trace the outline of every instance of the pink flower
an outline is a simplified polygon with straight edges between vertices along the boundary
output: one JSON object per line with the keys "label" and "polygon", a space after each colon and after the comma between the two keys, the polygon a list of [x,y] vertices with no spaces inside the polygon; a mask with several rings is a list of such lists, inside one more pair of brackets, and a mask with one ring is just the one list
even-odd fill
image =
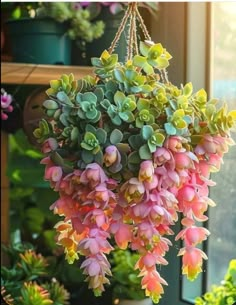
{"label": "pink flower", "polygon": [[126,249],[128,245],[128,242],[130,242],[132,237],[132,228],[130,225],[122,223],[123,222],[114,222],[110,227],[110,232],[115,235],[114,236],[115,240],[117,244],[120,249]]}
{"label": "pink flower", "polygon": [[54,210],[54,213],[59,215],[61,216],[63,215],[67,217],[67,218],[76,217],[74,216],[78,215],[79,211],[77,202],[70,197],[72,196],[65,196],[67,197],[60,198],[53,203],[50,207],[51,210]]}
{"label": "pink flower", "polygon": [[103,253],[88,257],[81,265],[82,266],[80,267],[84,269],[83,273],[87,275],[88,275],[86,281],[89,281],[89,288],[93,289],[99,296],[103,290],[104,292],[104,284],[109,284],[109,280],[106,278],[106,274],[107,275],[111,276],[111,272],[110,269],[111,267],[106,257]]}
{"label": "pink flower", "polygon": [[167,138],[164,144],[164,147],[172,151],[173,152],[184,152],[185,150],[182,145],[182,143],[187,143],[187,140],[181,137],[177,136],[172,136],[168,138]]}
{"label": "pink flower", "polygon": [[120,170],[122,167],[120,163],[121,161],[121,157],[120,153],[117,148],[116,146],[112,145],[107,147],[106,146],[104,157],[104,162],[107,167],[110,167],[110,169],[112,172],[116,172]]}
{"label": "pink flower", "polygon": [[84,273],[89,275],[90,277],[95,276],[101,274],[105,275],[106,274],[111,275],[110,266],[109,262],[108,261],[104,255],[100,254],[97,254],[99,255],[89,257],[81,264],[81,268],[85,268]]}
{"label": "pink flower", "polygon": [[160,166],[167,162],[168,161],[170,161],[172,157],[170,151],[167,149],[163,147],[159,148],[157,148],[157,149],[154,153],[153,155],[154,159],[154,164],[155,168],[156,166]]}
{"label": "pink flower", "polygon": [[103,231],[99,228],[93,228],[95,229],[91,229],[89,233],[89,237],[85,238],[84,239],[80,241],[79,246],[78,248],[81,253],[86,256],[91,255],[95,255],[99,253],[111,253],[109,252],[113,249],[112,247],[107,240],[108,237],[109,239],[109,235],[107,232]]}
{"label": "pink flower", "polygon": [[183,263],[182,270],[183,274],[186,274],[189,280],[194,280],[197,276],[202,270],[201,266],[202,268],[203,259],[207,259],[207,257],[205,253],[201,250],[197,248],[191,247],[181,248],[178,254],[178,256],[184,255],[183,256]]}
{"label": "pink flower", "polygon": [[42,152],[45,154],[57,149],[58,145],[57,141],[53,138],[49,138],[45,141],[44,142],[42,146]]}
{"label": "pink flower", "polygon": [[152,240],[153,236],[159,236],[159,232],[157,231],[155,227],[151,222],[147,221],[142,221],[138,226],[138,236],[143,239],[143,240],[148,241]]}
{"label": "pink flower", "polygon": [[[166,238],[162,237],[155,237],[153,241],[154,242],[153,249],[153,253],[159,256],[165,256],[166,252],[169,251],[169,246],[173,245],[172,244],[170,240]],[[160,262],[163,264],[168,264],[166,263]]]}
{"label": "pink flower", "polygon": [[206,228],[202,227],[190,226],[192,227],[188,227],[180,231],[175,238],[175,240],[177,240],[181,238],[182,240],[184,239],[186,243],[187,246],[194,246],[197,244],[198,244],[207,239],[207,235],[208,237],[210,234],[210,233]]}
{"label": "pink flower", "polygon": [[186,201],[191,202],[194,198],[196,194],[194,187],[193,187],[189,185],[186,185],[184,186],[180,189],[178,193],[178,197],[177,197],[179,201]]}
{"label": "pink flower", "polygon": [[175,153],[174,156],[175,164],[176,168],[181,169],[186,169],[193,168],[194,166],[194,164],[192,160],[188,154],[187,152],[183,152],[181,153]]}
{"label": "pink flower", "polygon": [[[161,297],[161,293],[162,295],[164,292],[162,285],[162,284],[167,285],[166,281],[162,278],[156,270],[151,271],[153,272],[147,272],[145,273],[141,282],[142,288],[146,290],[145,291],[146,296],[150,296],[155,303],[159,303],[158,302]],[[142,272],[139,274],[142,275]]]}
{"label": "pink flower", "polygon": [[145,182],[143,181],[151,182],[154,174],[154,167],[152,161],[148,160],[144,161],[140,164],[140,166],[139,174],[138,178],[140,182]]}
{"label": "pink flower", "polygon": [[233,143],[230,138],[222,137],[218,135],[216,135],[212,136],[208,134],[203,136],[200,142],[195,149],[195,153],[199,155],[210,154],[217,154],[221,156],[225,153],[228,152],[228,145],[234,144]]}
{"label": "pink flower", "polygon": [[107,208],[107,205],[110,204],[112,205],[113,204],[117,201],[115,199],[115,195],[112,191],[108,190],[106,186],[104,185],[100,185],[96,186],[95,190],[89,193],[87,197],[88,201],[85,202],[92,202],[96,208],[103,208],[103,209]]}
{"label": "pink flower", "polygon": [[85,170],[82,173],[80,179],[81,182],[85,184],[89,184],[89,185],[92,189],[98,185],[108,180],[108,179],[103,170],[97,163],[93,163],[88,165],[87,165]]}
{"label": "pink flower", "polygon": [[137,269],[137,267],[140,271],[141,270],[145,268],[146,270],[151,269],[153,270],[153,267],[157,266],[156,265],[156,256],[150,252],[147,252],[143,257],[142,255],[136,264],[135,269]]}
{"label": "pink flower", "polygon": [[104,212],[103,210],[99,209],[95,209],[91,211],[85,216],[83,223],[84,224],[89,226],[95,224],[99,229],[100,227],[105,230],[108,228],[108,218]]}
{"label": "pink flower", "polygon": [[3,120],[7,120],[8,116],[7,113],[9,113],[13,111],[13,106],[11,104],[13,100],[12,101],[12,97],[11,95],[6,93],[3,88],[2,90],[1,88],[1,119]]}
{"label": "pink flower", "polygon": [[153,175],[150,182],[148,181],[144,181],[144,185],[146,190],[149,191],[157,188],[159,180],[158,182],[158,179],[156,175]]}
{"label": "pink flower", "polygon": [[59,166],[55,166],[53,162],[51,161],[50,157],[45,157],[47,158],[42,159],[40,163],[42,164],[46,164],[45,171],[44,179],[50,181],[51,187],[58,191],[60,183],[63,177],[63,171],[61,167]]}
{"label": "pink flower", "polygon": [[141,201],[145,192],[145,188],[142,182],[141,182],[136,178],[132,178],[122,185],[121,189],[122,195],[123,193],[124,198],[128,204],[137,203]]}
{"label": "pink flower", "polygon": [[160,166],[162,167],[157,167],[155,170],[155,174],[157,175],[159,183],[159,188],[160,186],[163,188],[167,189],[174,186],[179,187],[180,181],[180,176],[176,171],[171,168],[167,166]]}

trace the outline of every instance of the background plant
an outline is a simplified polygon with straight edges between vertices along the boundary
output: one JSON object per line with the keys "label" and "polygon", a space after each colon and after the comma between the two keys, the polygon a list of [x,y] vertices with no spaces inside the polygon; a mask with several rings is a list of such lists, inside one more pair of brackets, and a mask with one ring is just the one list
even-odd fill
{"label": "background plant", "polygon": [[227,272],[224,278],[224,280],[222,280],[221,285],[213,285],[210,291],[207,292],[201,297],[196,298],[195,303],[195,305],[231,305],[235,304],[236,296],[236,260],[234,259],[230,261]]}
{"label": "background plant", "polygon": [[141,280],[138,276],[138,270],[135,270],[135,266],[139,258],[139,255],[128,250],[115,249],[112,253],[111,261],[113,278],[112,283],[114,288],[113,291],[113,299],[126,299],[141,300],[145,298],[144,290],[140,290]]}
{"label": "background plant", "polygon": [[[110,13],[114,15],[123,11],[127,4],[126,3],[112,2],[111,3],[105,2],[96,2],[92,3],[86,2],[42,2],[34,3],[28,2],[30,3],[15,3],[16,7],[13,9],[12,18],[17,19],[27,17],[35,18],[49,17],[60,23],[66,23],[68,27],[67,35],[73,40],[81,39],[86,42],[90,42],[102,36],[104,32],[105,24],[104,20],[99,20],[99,15],[103,7],[108,7]],[[140,6],[144,7],[154,14],[158,11],[158,7],[156,3],[149,2],[145,3],[141,3]]]}
{"label": "background plant", "polygon": [[2,246],[4,250],[8,253],[10,261],[10,266],[7,267],[1,266],[1,293],[3,298],[8,304],[13,305],[64,305],[68,304],[69,296],[68,292],[49,272],[47,260],[40,254],[36,253],[30,244],[16,244],[8,247]]}
{"label": "background plant", "polygon": [[41,18],[48,17],[53,19],[59,23],[65,23],[68,28],[67,35],[72,39],[82,39],[87,42],[91,42],[93,40],[103,35],[104,29],[104,22],[99,20],[97,21],[92,21],[95,17],[94,12],[88,8],[82,7],[79,3],[73,2],[44,2],[32,3],[16,3],[16,6],[12,13],[12,18],[17,19],[26,17],[37,18]]}

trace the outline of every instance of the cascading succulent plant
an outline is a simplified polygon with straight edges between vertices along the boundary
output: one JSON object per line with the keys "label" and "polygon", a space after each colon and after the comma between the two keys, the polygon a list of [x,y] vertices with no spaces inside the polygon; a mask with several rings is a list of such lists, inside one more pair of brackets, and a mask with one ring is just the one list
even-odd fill
{"label": "cascading succulent plant", "polygon": [[50,208],[64,218],[56,225],[58,243],[65,248],[66,258],[70,264],[80,256],[86,257],[81,266],[95,295],[100,295],[111,274],[109,261],[106,256],[113,250],[110,240],[113,236],[117,247],[121,249],[129,248],[138,253],[139,257],[135,266],[142,278],[141,285],[145,292],[157,304],[164,291],[162,285],[167,283],[156,270],[156,264],[164,265],[168,263],[164,257],[171,244],[167,236],[174,233],[171,229],[181,215],[183,228],[176,236],[176,240],[183,239],[184,245],[178,254],[183,257],[183,273],[191,280],[195,279],[201,270],[203,259],[208,258],[197,246],[210,235],[207,229],[197,226],[197,222],[208,220],[205,211],[214,203],[208,196],[208,187],[214,184],[210,179],[210,172],[219,170],[223,156],[233,142],[230,136],[230,130],[235,127],[236,111],[226,112],[226,106],[217,108],[217,99],[208,100],[206,92],[202,89],[194,94],[191,82],[179,88],[162,78],[171,56],[161,45],[145,41],[140,43],[140,55],[136,55],[124,63],[119,63],[117,55],[104,51],[100,58],[93,58],[92,63],[95,68],[95,77],[87,77],[76,82],[72,75],[63,75],[60,80],[52,80],[48,92],[48,100],[43,103],[48,119],[43,119],[34,133],[42,147],[45,157],[41,163],[46,165],[44,178],[50,181],[52,188],[59,193],[59,198]]}

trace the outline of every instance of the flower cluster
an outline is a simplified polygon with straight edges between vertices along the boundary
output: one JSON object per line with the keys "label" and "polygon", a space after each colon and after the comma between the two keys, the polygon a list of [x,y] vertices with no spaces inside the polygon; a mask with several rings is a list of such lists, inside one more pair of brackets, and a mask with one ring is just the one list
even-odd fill
{"label": "flower cluster", "polygon": [[227,112],[225,106],[216,109],[216,99],[208,101],[206,92],[202,89],[194,94],[191,82],[179,88],[162,78],[171,56],[161,44],[156,44],[146,41],[140,43],[140,55],[136,55],[124,64],[118,62],[118,56],[104,51],[100,58],[93,58],[92,62],[95,69],[95,77],[88,76],[75,82],[73,75],[64,75],[58,80],[51,81],[47,93],[49,97],[43,104],[48,118],[42,120],[34,133],[46,156],[41,163],[46,165],[45,178],[59,195],[59,199],[51,206],[52,211],[65,218],[56,225],[58,244],[64,246],[67,260],[70,264],[81,255],[86,257],[81,266],[87,276],[89,287],[93,289],[96,295],[100,295],[111,274],[109,261],[106,256],[113,250],[112,237],[120,249],[130,248],[138,253],[140,257],[135,266],[139,271],[142,287],[147,295],[157,304],[164,291],[162,286],[167,284],[156,269],[156,265],[167,265],[165,255],[171,245],[168,235],[173,234],[172,228],[180,216],[183,228],[175,238],[183,240],[183,248],[179,251],[183,264],[182,272],[192,281],[201,271],[202,261],[208,257],[197,246],[208,237],[209,231],[203,227],[199,227],[198,222],[207,221],[206,212],[209,206],[214,206],[214,202],[209,198],[209,186],[215,185],[210,178],[210,172],[219,171],[223,156],[233,142],[229,132],[235,125],[236,111]]}
{"label": "flower cluster", "polygon": [[4,89],[1,89],[1,120],[7,120],[8,118],[8,113],[11,113],[13,110],[13,106],[11,105],[13,100],[11,95],[7,93]]}

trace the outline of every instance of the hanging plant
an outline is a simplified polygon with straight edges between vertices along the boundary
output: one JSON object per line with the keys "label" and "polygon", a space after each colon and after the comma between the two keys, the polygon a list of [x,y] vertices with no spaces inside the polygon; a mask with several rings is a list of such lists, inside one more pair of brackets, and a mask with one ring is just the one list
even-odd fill
{"label": "hanging plant", "polygon": [[[208,197],[209,187],[215,184],[210,178],[210,172],[219,171],[223,156],[233,142],[230,136],[230,131],[235,125],[236,111],[227,112],[226,105],[217,109],[217,99],[208,100],[206,92],[202,89],[194,93],[191,82],[178,88],[169,81],[166,72],[171,56],[163,46],[152,42],[135,3],[130,3],[117,34],[109,50],[105,50],[99,58],[92,58],[95,74],[76,81],[72,74],[63,76],[58,80],[52,80],[47,91],[48,98],[43,104],[47,117],[41,121],[34,133],[46,157],[40,162],[45,165],[45,178],[59,195],[59,199],[50,207],[53,212],[60,215],[63,219],[54,227],[58,233],[57,242],[65,248],[66,259],[71,264],[81,256],[85,257],[81,267],[86,275],[90,287],[98,297],[104,290],[104,285],[109,283],[110,265],[106,256],[114,249],[111,243],[112,237],[120,249],[129,248],[140,255],[135,267],[139,271],[141,286],[156,304],[164,292],[163,287],[167,283],[156,270],[156,265],[168,265],[165,255],[171,245],[168,235],[173,234],[172,227],[180,217],[183,228],[176,236],[176,240],[182,239],[184,244],[178,255],[182,257],[182,272],[193,281],[202,270],[203,259],[207,258],[205,253],[197,247],[211,233],[203,227],[199,227],[196,223],[206,221],[208,206],[215,206],[214,202]],[[128,19],[130,23],[130,29],[126,63],[120,63],[117,55],[112,52]],[[136,28],[136,19],[140,22],[146,40],[137,45]]]}

